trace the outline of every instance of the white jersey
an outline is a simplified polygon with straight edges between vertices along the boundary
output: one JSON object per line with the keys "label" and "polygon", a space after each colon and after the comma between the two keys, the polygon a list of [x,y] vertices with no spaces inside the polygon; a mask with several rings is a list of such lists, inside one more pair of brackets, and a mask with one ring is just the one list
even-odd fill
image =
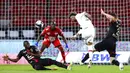
{"label": "white jersey", "polygon": [[86,12],[81,12],[83,13],[78,13],[76,16],[76,20],[77,20],[79,24],[82,29],[87,28],[94,28],[94,27],[91,21],[88,17],[85,16]]}
{"label": "white jersey", "polygon": [[[95,36],[95,29],[90,19],[88,17],[85,16],[86,12],[83,12],[83,13],[79,13],[76,15],[76,19],[78,22],[79,23],[81,29],[78,31],[78,34],[82,34],[82,38],[87,39],[87,41],[90,41],[90,40],[93,41],[94,38]],[[90,38],[90,40],[89,39]],[[92,39],[92,40],[91,40]]]}
{"label": "white jersey", "polygon": [[[75,17],[80,26],[81,29],[78,31],[78,34],[82,34],[82,38],[84,38],[84,41],[87,45],[89,42],[93,43],[94,42],[95,34],[95,29],[91,21],[86,15],[88,13],[84,12],[81,12],[83,13],[78,13]],[[88,51],[91,50],[95,49],[93,47],[93,45],[88,47]],[[91,56],[89,53],[89,58]]]}

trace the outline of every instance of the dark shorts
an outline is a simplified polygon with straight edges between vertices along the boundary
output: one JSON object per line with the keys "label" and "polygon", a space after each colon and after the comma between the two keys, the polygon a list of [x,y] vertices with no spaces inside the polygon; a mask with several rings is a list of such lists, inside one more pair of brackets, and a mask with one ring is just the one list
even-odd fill
{"label": "dark shorts", "polygon": [[48,66],[53,65],[53,60],[48,58],[44,58],[46,59],[39,59],[39,61],[38,62],[34,62],[32,65],[33,68],[37,70],[45,70],[44,66]]}
{"label": "dark shorts", "polygon": [[45,59],[41,59],[40,58],[39,63],[44,66],[49,66],[53,64],[53,60],[49,58],[43,58]]}
{"label": "dark shorts", "polygon": [[116,41],[118,40],[113,37],[105,39],[104,40],[98,43],[94,46],[97,52],[98,50],[99,52],[102,51],[107,50],[110,55],[110,57],[115,57],[116,55]]}

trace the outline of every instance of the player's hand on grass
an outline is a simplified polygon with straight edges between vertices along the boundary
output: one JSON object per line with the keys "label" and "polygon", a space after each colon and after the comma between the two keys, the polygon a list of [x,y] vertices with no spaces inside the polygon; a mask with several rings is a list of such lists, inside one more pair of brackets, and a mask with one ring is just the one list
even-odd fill
{"label": "player's hand on grass", "polygon": [[9,57],[10,56],[6,55],[2,57],[4,60],[4,61],[8,61]]}

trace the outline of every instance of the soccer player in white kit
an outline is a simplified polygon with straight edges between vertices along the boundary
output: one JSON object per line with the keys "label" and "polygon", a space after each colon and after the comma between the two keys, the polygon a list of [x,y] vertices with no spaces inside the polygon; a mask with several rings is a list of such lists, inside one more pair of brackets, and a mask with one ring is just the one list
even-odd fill
{"label": "soccer player in white kit", "polygon": [[81,34],[84,41],[87,46],[86,48],[88,48],[88,52],[85,56],[80,63],[81,64],[83,64],[88,58],[89,60],[88,68],[92,67],[91,66],[91,62],[93,54],[93,49],[94,51],[93,44],[95,43],[93,43],[95,36],[95,28],[92,23],[91,19],[91,15],[85,12],[80,13],[76,13],[72,12],[74,13],[70,13],[69,18],[73,21],[77,21],[79,23],[80,27],[80,30],[70,39],[75,39],[77,36]]}

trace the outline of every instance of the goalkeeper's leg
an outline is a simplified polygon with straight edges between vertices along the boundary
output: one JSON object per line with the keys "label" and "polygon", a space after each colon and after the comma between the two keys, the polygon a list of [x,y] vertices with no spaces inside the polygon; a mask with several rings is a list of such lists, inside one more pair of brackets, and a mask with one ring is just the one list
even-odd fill
{"label": "goalkeeper's leg", "polygon": [[61,44],[59,39],[56,39],[53,43],[53,45],[59,49],[61,53],[64,63],[66,63],[65,57],[65,53],[63,48]]}
{"label": "goalkeeper's leg", "polygon": [[65,53],[62,46],[59,46],[58,49],[60,50],[62,57],[64,61],[65,64],[66,62],[65,57]]}

